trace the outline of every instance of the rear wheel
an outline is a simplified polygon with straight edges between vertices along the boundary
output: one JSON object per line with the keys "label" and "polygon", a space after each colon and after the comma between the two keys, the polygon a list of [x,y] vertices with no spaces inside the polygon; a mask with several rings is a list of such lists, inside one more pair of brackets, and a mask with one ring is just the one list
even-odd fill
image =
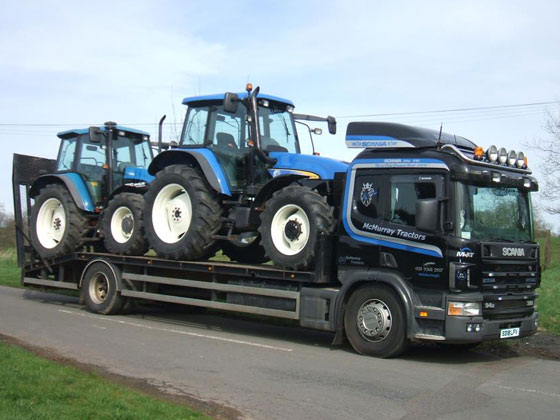
{"label": "rear wheel", "polygon": [[406,350],[407,346],[405,312],[397,297],[391,289],[381,285],[365,286],[354,291],[349,300],[344,315],[344,324],[347,337],[353,348],[361,354],[384,358],[397,356]]}
{"label": "rear wheel", "polygon": [[117,289],[119,272],[114,267],[102,262],[96,262],[90,265],[84,274],[82,285],[82,291],[87,307],[93,312],[107,315],[119,313],[123,307],[124,301]]}
{"label": "rear wheel", "polygon": [[102,220],[102,227],[104,235],[104,243],[107,250],[113,253],[125,255],[142,255],[148,251],[148,243],[144,236],[144,198],[141,194],[131,193],[122,193],[115,196],[109,203]]}
{"label": "rear wheel", "polygon": [[261,216],[261,224],[259,231],[262,237],[261,243],[267,255],[275,264],[295,269],[310,269],[314,264],[317,244],[321,235],[331,233],[334,227],[333,208],[327,204],[326,197],[307,187],[296,185],[291,185],[275,193],[265,204],[265,209]]}
{"label": "rear wheel", "polygon": [[215,241],[212,237],[218,232],[221,226],[221,208],[216,194],[196,169],[183,165],[171,165],[156,174],[156,178],[150,185],[145,197],[146,205],[146,235],[151,246],[160,256],[171,259],[196,259],[207,255],[213,248]]}
{"label": "rear wheel", "polygon": [[231,259],[231,260],[246,264],[261,264],[270,260],[265,254],[265,250],[260,243],[261,235],[255,232],[254,234],[244,236],[243,234],[237,239],[230,241],[224,241],[222,244],[222,252]]}
{"label": "rear wheel", "polygon": [[82,246],[88,230],[88,221],[83,212],[77,207],[65,186],[57,184],[51,184],[43,188],[35,199],[31,214],[31,241],[33,246],[42,257],[50,258],[59,256],[74,251]]}

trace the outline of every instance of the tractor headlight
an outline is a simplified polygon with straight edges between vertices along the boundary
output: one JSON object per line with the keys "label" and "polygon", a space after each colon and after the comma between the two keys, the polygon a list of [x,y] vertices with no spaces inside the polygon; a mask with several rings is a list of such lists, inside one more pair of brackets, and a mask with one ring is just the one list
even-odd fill
{"label": "tractor headlight", "polygon": [[481,313],[481,306],[479,302],[448,302],[448,316],[479,316]]}

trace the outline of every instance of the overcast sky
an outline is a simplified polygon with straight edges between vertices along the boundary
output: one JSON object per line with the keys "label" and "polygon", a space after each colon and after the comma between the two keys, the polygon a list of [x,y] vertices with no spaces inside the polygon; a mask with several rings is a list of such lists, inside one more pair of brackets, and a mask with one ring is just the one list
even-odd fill
{"label": "overcast sky", "polygon": [[[243,90],[246,81],[261,86],[261,91],[293,100],[297,112],[339,116],[339,135],[325,134],[315,140],[322,155],[351,160],[357,151],[345,149],[344,134],[348,121],[375,119],[430,127],[461,135],[485,147],[494,144],[522,151],[524,142],[547,135],[543,129],[547,112],[559,113],[559,103],[473,111],[342,118],[346,116],[440,110],[560,101],[560,1],[362,1],[140,1],[18,1],[0,0],[0,139],[5,150],[0,156],[0,179],[5,180],[0,199],[11,210],[11,157],[14,152],[54,158],[58,147],[57,131],[113,121],[149,131],[156,139],[158,118],[167,113],[169,122],[181,123],[184,113],[181,101],[185,96]],[[530,166],[537,167],[537,157],[528,151]],[[165,131],[168,138],[174,133],[169,124]]]}

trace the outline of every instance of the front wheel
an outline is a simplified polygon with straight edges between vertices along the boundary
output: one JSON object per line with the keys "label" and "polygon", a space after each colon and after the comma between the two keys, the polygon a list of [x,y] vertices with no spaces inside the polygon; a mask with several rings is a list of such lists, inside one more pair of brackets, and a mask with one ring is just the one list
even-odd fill
{"label": "front wheel", "polygon": [[344,324],[347,338],[354,349],[361,354],[385,358],[397,356],[406,350],[408,343],[406,336],[406,326],[405,313],[395,293],[386,286],[376,285],[362,287],[353,292],[348,302],[344,317]]}
{"label": "front wheel", "polygon": [[144,199],[141,194],[131,193],[122,193],[115,196],[109,203],[102,220],[102,228],[104,235],[104,243],[105,247],[109,252],[124,255],[142,255],[146,253],[148,249],[148,243],[144,236]]}
{"label": "front wheel", "polygon": [[267,255],[275,264],[294,269],[308,269],[313,267],[318,242],[321,235],[331,233],[334,227],[333,208],[328,205],[326,198],[310,188],[298,185],[290,185],[275,193],[265,204],[265,209],[261,216],[261,224],[258,230],[262,237],[261,243]]}

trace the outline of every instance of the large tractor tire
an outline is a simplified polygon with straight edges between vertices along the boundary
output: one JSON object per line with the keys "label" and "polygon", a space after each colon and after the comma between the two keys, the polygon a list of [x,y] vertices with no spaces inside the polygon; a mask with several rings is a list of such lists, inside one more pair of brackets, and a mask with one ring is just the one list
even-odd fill
{"label": "large tractor tire", "polygon": [[51,258],[63,255],[74,251],[82,247],[88,230],[88,220],[85,215],[76,205],[66,187],[59,184],[50,184],[43,188],[35,198],[35,202],[31,214],[30,232],[32,245],[43,258]]}
{"label": "large tractor tire", "polygon": [[148,243],[144,235],[144,198],[141,194],[131,193],[122,193],[116,195],[109,203],[104,213],[102,221],[102,229],[104,236],[104,243],[105,247],[109,252],[124,255],[144,255],[148,250]]}
{"label": "large tractor tire", "polygon": [[150,245],[159,256],[170,259],[180,260],[197,259],[208,255],[213,248],[215,241],[212,236],[217,234],[221,227],[221,217],[222,211],[217,195],[206,181],[196,169],[183,165],[171,165],[156,174],[156,178],[150,185],[145,197],[146,206],[145,215],[145,226],[146,236]]}
{"label": "large tractor tire", "polygon": [[222,241],[222,252],[233,261],[236,261],[245,264],[261,264],[271,260],[266,256],[264,248],[260,244],[261,239],[260,234],[256,233],[252,236],[243,236],[239,239],[228,241]]}
{"label": "large tractor tire", "polygon": [[354,349],[361,354],[384,358],[394,357],[404,352],[409,344],[406,335],[406,314],[395,293],[388,287],[381,285],[370,285],[361,287],[353,292],[348,301],[344,315],[344,325],[347,338]]}
{"label": "large tractor tire", "polygon": [[259,229],[262,238],[261,243],[265,250],[266,254],[275,264],[293,269],[310,269],[314,265],[318,242],[321,235],[331,233],[334,228],[333,208],[327,204],[326,198],[308,187],[296,185],[290,185],[276,192],[265,204],[265,209],[261,215],[261,225]]}

